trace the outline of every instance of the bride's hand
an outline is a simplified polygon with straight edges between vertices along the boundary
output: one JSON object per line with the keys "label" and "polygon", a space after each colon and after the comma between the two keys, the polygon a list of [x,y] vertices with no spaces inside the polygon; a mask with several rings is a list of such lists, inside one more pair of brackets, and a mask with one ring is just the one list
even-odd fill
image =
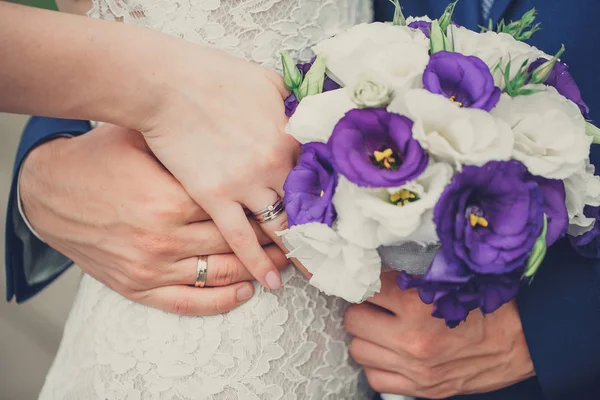
{"label": "bride's hand", "polygon": [[[283,183],[294,165],[299,151],[298,143],[283,132],[286,122],[283,100],[288,94],[281,77],[270,70],[215,50],[203,49],[202,59],[211,62],[201,62],[189,54],[178,70],[171,72],[178,77],[165,82],[169,93],[156,115],[149,119],[142,131],[150,148],[165,166],[182,184],[194,200],[210,215],[233,250],[257,280],[267,287],[275,289],[282,285],[279,272],[258,241],[255,233],[248,221],[244,208],[255,212],[267,207],[284,194]],[[285,229],[285,218],[279,218],[279,228],[269,224],[273,231]]]}

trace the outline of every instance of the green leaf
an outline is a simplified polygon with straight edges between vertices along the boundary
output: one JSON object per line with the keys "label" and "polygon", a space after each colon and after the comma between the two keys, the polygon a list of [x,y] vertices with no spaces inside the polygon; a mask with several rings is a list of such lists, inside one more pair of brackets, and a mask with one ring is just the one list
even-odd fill
{"label": "green leaf", "polygon": [[318,55],[310,69],[306,74],[302,83],[296,93],[299,102],[305,97],[322,93],[325,77],[326,65],[326,61],[325,57]]}
{"label": "green leaf", "polygon": [[510,79],[512,65],[512,61],[509,62],[504,72],[504,77],[506,84],[506,93],[512,97],[530,95],[541,91],[543,90],[530,85],[530,74],[528,70],[528,59],[520,65],[519,69],[514,78]]}
{"label": "green leaf", "polygon": [[292,91],[296,91],[302,83],[303,78],[301,73],[297,67],[294,61],[287,52],[282,52],[281,55],[282,60],[283,72],[284,83],[287,88]]}
{"label": "green leaf", "polygon": [[441,28],[439,21],[435,20],[432,22],[431,29],[430,39],[431,47],[431,55],[446,50],[446,37],[444,33]]}
{"label": "green leaf", "polygon": [[600,144],[600,128],[597,127],[590,122],[586,120],[586,133],[587,135],[592,137],[593,139],[593,143],[596,144]]}
{"label": "green leaf", "polygon": [[442,32],[446,32],[447,28],[452,24],[452,19],[454,12],[456,6],[459,0],[456,0],[448,5],[445,10],[441,17],[439,19],[440,29],[441,27]]}
{"label": "green leaf", "polygon": [[403,14],[402,12],[402,8],[400,4],[399,0],[389,0],[394,6],[395,8],[393,20],[393,25],[402,26],[406,26],[407,24],[406,19]]}
{"label": "green leaf", "polygon": [[525,271],[523,276],[526,278],[531,278],[535,275],[544,259],[547,252],[547,244],[546,240],[547,230],[547,217],[544,213],[544,219],[542,232],[535,242],[532,252],[526,266]]}
{"label": "green leaf", "polygon": [[543,83],[547,80],[556,64],[565,51],[565,47],[563,43],[560,49],[555,56],[551,59],[545,62],[533,71],[531,77],[531,83],[536,84]]}

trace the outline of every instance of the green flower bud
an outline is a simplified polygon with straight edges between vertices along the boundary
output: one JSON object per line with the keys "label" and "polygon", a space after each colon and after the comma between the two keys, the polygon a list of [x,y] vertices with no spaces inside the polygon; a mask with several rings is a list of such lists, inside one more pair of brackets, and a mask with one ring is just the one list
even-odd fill
{"label": "green flower bud", "polygon": [[296,93],[298,100],[299,101],[308,96],[322,93],[325,77],[326,65],[326,61],[325,57],[318,55],[310,69],[306,74],[302,83]]}
{"label": "green flower bud", "polygon": [[600,144],[600,128],[597,127],[590,122],[586,120],[586,134],[591,137],[593,138],[593,143],[596,144]]}
{"label": "green flower bud", "polygon": [[283,68],[283,72],[284,84],[288,89],[293,91],[299,88],[302,83],[303,78],[301,73],[296,66],[296,64],[287,52],[282,52],[281,55]]}
{"label": "green flower bud", "polygon": [[542,232],[536,241],[529,259],[524,273],[524,277],[531,278],[535,275],[542,263],[545,257],[547,250],[546,236],[547,234],[547,217],[544,213],[544,222]]}
{"label": "green flower bud", "polygon": [[407,26],[406,19],[402,13],[402,9],[399,0],[389,0],[394,6],[395,8],[393,20],[393,25],[402,26]]}
{"label": "green flower bud", "polygon": [[439,21],[435,20],[432,22],[431,29],[430,41],[431,45],[431,54],[434,54],[438,52],[445,51],[446,49],[447,40],[445,35],[441,28]]}
{"label": "green flower bud", "polygon": [[452,19],[455,8],[458,2],[458,0],[457,0],[448,5],[445,10],[441,17],[439,19],[440,29],[441,27],[442,32],[446,32],[447,28],[452,24]]}
{"label": "green flower bud", "polygon": [[564,43],[561,48],[557,54],[551,59],[545,62],[533,71],[531,78],[531,83],[536,84],[545,82],[552,72],[554,67],[562,55],[565,51]]}

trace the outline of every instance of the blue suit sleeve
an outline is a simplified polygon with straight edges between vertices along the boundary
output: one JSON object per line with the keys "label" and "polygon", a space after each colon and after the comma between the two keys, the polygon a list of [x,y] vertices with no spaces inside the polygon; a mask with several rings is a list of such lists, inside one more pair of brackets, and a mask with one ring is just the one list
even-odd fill
{"label": "blue suit sleeve", "polygon": [[584,259],[574,252],[567,241],[563,240],[550,249],[545,262],[530,286],[523,290],[518,298],[518,303],[525,334],[538,378],[546,399],[600,399],[600,261]]}
{"label": "blue suit sleeve", "polygon": [[[88,132],[91,128],[89,121],[69,120],[39,117],[32,117],[24,130],[18,149],[13,171],[13,177],[7,211],[6,226],[5,258],[6,270],[7,298],[9,302],[14,296],[17,302],[24,302],[39,292],[63,272],[71,263],[67,258],[36,238],[34,234],[26,229],[16,229],[22,221],[18,221],[20,215],[16,209],[17,205],[17,188],[18,174],[25,159],[31,150],[43,143],[57,136],[67,134],[75,136]],[[25,263],[31,263],[40,265],[46,262],[54,272],[41,282],[32,285],[27,282],[25,271]]]}

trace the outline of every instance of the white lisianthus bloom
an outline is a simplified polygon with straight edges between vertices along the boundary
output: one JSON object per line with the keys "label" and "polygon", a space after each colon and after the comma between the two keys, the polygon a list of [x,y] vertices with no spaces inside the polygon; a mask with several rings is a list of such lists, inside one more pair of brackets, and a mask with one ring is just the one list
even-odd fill
{"label": "white lisianthus bloom", "polygon": [[429,60],[429,54],[430,42],[421,31],[412,29],[405,26],[395,26],[389,23],[372,23],[357,25],[339,34],[316,45],[313,49],[315,53],[326,58],[327,62],[328,76],[343,86],[355,86],[360,80],[371,79],[388,86],[397,91],[421,85],[420,78]]}
{"label": "white lisianthus bloom", "polygon": [[410,24],[413,22],[423,22],[421,21],[428,22],[432,22],[432,19],[429,17],[425,15],[426,16],[415,17],[411,16],[406,18],[406,22],[408,26]]}
{"label": "white lisianthus bloom", "polygon": [[310,142],[327,142],[332,133],[335,126],[344,115],[350,110],[357,107],[350,99],[348,91],[344,89],[338,89],[307,97],[301,101],[293,115],[289,120],[286,129],[287,133],[303,144]]}
{"label": "white lisianthus bloom", "polygon": [[498,104],[490,113],[506,121],[510,126],[514,134],[515,142],[513,158],[523,162],[532,174],[551,179],[564,179],[576,172],[588,157],[592,140],[586,133],[585,120],[576,104],[570,101],[561,95],[552,87],[543,86],[544,91],[525,96],[511,97],[507,94],[503,94]]}
{"label": "white lisianthus bloom", "polygon": [[491,160],[510,160],[514,142],[513,135],[509,126],[506,122],[491,115],[487,112],[479,109],[461,108],[442,95],[434,94],[423,89],[414,89],[406,93],[404,97],[396,97],[387,110],[410,117],[414,121],[413,136],[421,145],[425,149],[438,160],[451,164],[459,171],[462,165],[470,165],[481,166]]}
{"label": "white lisianthus bloom", "polygon": [[350,243],[343,239],[331,228],[325,224],[315,223],[296,225],[281,233],[284,244],[289,251],[288,258],[296,258],[312,275],[310,283],[326,294],[340,297],[352,303],[360,303],[371,297],[380,290],[381,259],[376,250],[364,248]]}
{"label": "white lisianthus bloom", "polygon": [[391,102],[393,95],[393,90],[387,86],[378,82],[370,80],[364,80],[359,82],[353,87],[350,88],[352,101],[360,108],[385,108]]}
{"label": "white lisianthus bloom", "polygon": [[[450,165],[442,163],[430,165],[417,179],[397,188],[372,189],[359,187],[341,176],[333,200],[338,215],[336,228],[340,236],[352,243],[369,248],[376,248],[380,246],[389,246],[409,241],[421,244],[429,244],[436,243],[438,239],[432,217],[432,211],[444,189],[450,181],[454,171]],[[404,205],[394,205],[393,200]]]}
{"label": "white lisianthus bloom", "polygon": [[563,181],[564,182],[566,193],[566,203],[569,219],[569,226],[568,233],[572,236],[579,236],[591,230],[596,222],[595,218],[589,218],[584,215],[584,209],[586,205],[594,206],[600,206],[600,177],[594,175],[595,168],[588,160],[578,171]]}
{"label": "white lisianthus bloom", "polygon": [[450,25],[448,28],[448,36],[454,46],[454,50],[459,53],[469,56],[476,56],[485,62],[490,69],[494,78],[495,84],[503,90],[506,88],[504,73],[509,62],[511,63],[510,79],[514,78],[522,64],[527,61],[528,65],[539,58],[545,58],[547,59],[552,58],[540,50],[523,42],[516,40],[513,36],[506,33],[488,32],[480,33],[461,27]]}

